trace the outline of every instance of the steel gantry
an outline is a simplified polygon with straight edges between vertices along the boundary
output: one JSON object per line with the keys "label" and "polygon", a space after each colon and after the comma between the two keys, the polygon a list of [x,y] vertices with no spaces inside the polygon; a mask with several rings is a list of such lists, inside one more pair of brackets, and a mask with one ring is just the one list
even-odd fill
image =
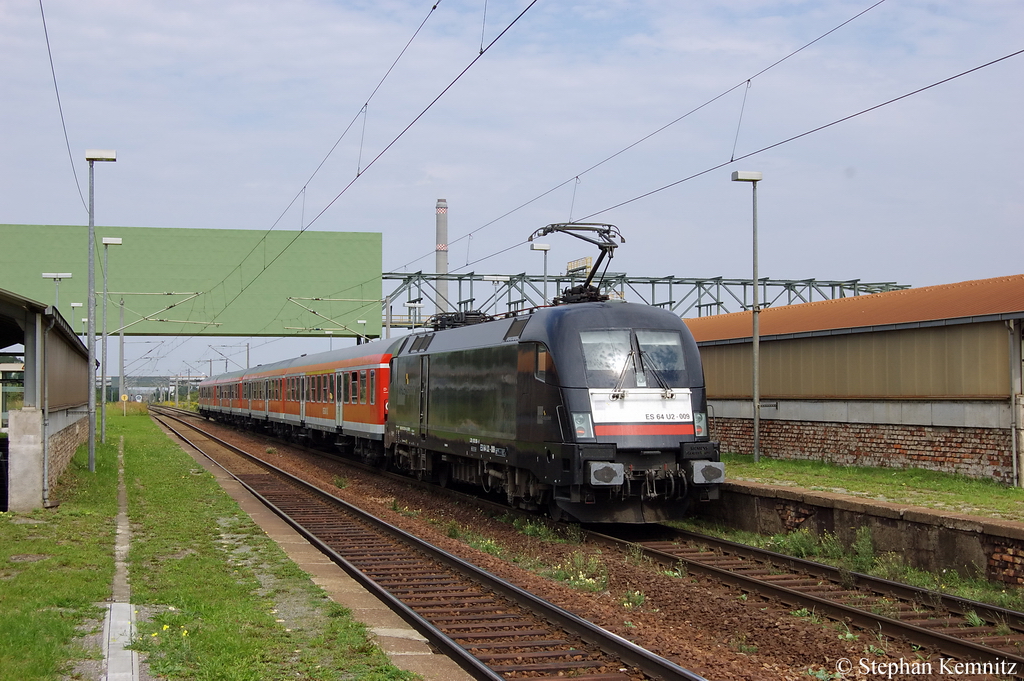
{"label": "steel gantry", "polygon": [[[544,282],[553,283],[556,293],[586,281],[588,272],[586,267],[566,273],[543,276],[523,273],[510,275],[472,273],[446,274],[389,272],[382,275],[384,282],[394,282],[394,287],[384,301],[384,327],[417,327],[426,323],[429,316],[423,310],[435,310],[441,302],[447,302],[447,309],[464,312],[476,310],[492,315],[510,313],[544,305]],[[661,277],[635,277],[622,273],[606,273],[600,283],[601,292],[609,296],[665,308],[682,317],[700,317],[749,310],[753,298],[752,279]],[[895,282],[863,282],[857,279],[839,281],[814,279],[782,280],[758,278],[760,307],[767,307],[841,298],[910,288]],[[438,281],[448,282],[446,301],[438,292]]]}

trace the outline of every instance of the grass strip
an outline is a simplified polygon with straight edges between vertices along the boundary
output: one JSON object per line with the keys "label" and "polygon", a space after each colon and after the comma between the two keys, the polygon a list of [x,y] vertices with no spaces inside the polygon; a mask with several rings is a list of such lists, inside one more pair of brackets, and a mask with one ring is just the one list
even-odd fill
{"label": "grass strip", "polygon": [[898,469],[835,465],[816,461],[774,459],[763,457],[755,464],[751,455],[723,454],[727,479],[800,487],[812,490],[838,493],[953,512],[1024,521],[1024,489],[1011,487],[990,479],[975,479],[964,476],[916,468]]}
{"label": "grass strip", "polygon": [[102,615],[102,609],[94,604],[109,599],[114,570],[113,553],[116,511],[116,447],[109,444],[96,446],[96,473],[87,472],[87,447],[80,447],[53,494],[53,498],[60,501],[59,507],[23,513],[0,512],[0,681],[24,681],[34,679],[57,679],[70,670],[72,659],[101,658],[100,649],[85,650],[79,641],[82,631]]}
{"label": "grass strip", "polygon": [[364,626],[352,620],[349,611],[333,603],[307,578],[196,462],[168,439],[147,416],[130,415],[107,420],[112,437],[125,436],[126,480],[133,534],[129,558],[133,602],[146,605],[134,648],[147,654],[151,672],[171,678],[240,680],[289,679],[410,679],[416,676],[393,667],[380,649],[368,641]]}

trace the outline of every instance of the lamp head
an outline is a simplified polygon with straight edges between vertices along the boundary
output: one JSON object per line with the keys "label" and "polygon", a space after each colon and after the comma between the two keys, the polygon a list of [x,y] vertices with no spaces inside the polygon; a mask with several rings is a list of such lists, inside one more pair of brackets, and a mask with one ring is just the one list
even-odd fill
{"label": "lamp head", "polygon": [[763,179],[761,171],[734,171],[731,177],[732,181],[736,181],[757,182]]}

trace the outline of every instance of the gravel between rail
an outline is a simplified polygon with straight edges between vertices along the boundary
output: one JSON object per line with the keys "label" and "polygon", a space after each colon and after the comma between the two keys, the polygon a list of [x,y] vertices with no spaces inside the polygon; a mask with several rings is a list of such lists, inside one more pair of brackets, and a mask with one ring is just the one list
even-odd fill
{"label": "gravel between rail", "polygon": [[[672,577],[663,573],[661,568],[606,551],[601,557],[609,572],[608,589],[599,593],[582,592],[524,569],[521,565],[557,565],[580,547],[531,538],[475,507],[355,470],[343,464],[255,435],[243,433],[208,422],[204,425],[228,441],[250,449],[269,462],[306,479],[404,529],[527,590],[710,679],[806,679],[809,671],[834,672],[837,659],[892,661],[922,659],[927,651],[914,650],[903,642],[881,639],[869,632],[855,631],[852,641],[843,628],[814,618],[794,616],[786,605],[754,598],[745,601],[738,590],[696,576]],[[446,535],[445,529],[453,522],[502,546],[502,557],[492,556]],[[627,592],[642,592],[645,598],[642,606],[629,608],[623,604]],[[334,483],[341,476],[347,484],[340,490]]]}

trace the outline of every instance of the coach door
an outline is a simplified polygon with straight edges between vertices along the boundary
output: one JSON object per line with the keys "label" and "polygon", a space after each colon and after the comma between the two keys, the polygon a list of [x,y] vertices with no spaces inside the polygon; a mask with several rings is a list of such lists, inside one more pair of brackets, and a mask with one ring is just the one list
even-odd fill
{"label": "coach door", "polygon": [[419,435],[421,439],[426,439],[427,434],[428,414],[428,402],[429,356],[424,355],[420,357],[420,378],[419,403]]}
{"label": "coach door", "polygon": [[302,374],[299,378],[299,393],[300,409],[299,413],[300,417],[300,421],[304,423],[306,418],[306,403],[308,394],[307,387],[307,383],[308,377]]}
{"label": "coach door", "polygon": [[334,387],[335,385],[334,395],[337,432],[342,432],[344,421],[344,405],[349,391],[348,376],[347,372],[339,372],[334,377]]}

